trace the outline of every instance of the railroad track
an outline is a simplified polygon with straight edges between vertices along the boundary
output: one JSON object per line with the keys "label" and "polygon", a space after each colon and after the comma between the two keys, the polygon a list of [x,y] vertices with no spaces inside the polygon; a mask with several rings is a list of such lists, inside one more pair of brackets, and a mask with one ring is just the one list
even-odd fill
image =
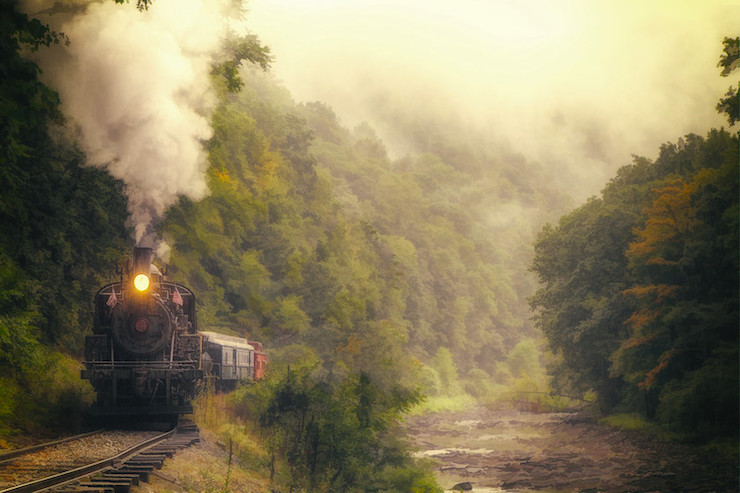
{"label": "railroad track", "polygon": [[165,433],[134,431],[99,431],[0,455],[0,493],[36,492],[40,491],[102,493],[128,493],[132,485],[138,485],[140,481],[147,481],[153,470],[160,468],[165,459],[172,456],[176,451],[199,441],[198,430],[192,423],[186,423]]}

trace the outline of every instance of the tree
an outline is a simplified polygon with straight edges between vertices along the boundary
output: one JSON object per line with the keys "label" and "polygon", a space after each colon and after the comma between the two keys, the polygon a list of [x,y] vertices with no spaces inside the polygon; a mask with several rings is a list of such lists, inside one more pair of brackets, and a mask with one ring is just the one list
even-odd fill
{"label": "tree", "polygon": [[126,204],[121,184],[104,172],[84,166],[84,157],[74,144],[58,136],[52,140],[49,128],[63,123],[58,95],[38,80],[39,67],[21,55],[25,47],[34,50],[65,40],[63,35],[17,11],[15,2],[3,2],[0,8],[0,23],[5,27],[0,36],[0,48],[3,62],[0,66],[0,138],[3,155],[0,165],[0,249],[23,271],[35,294],[34,304],[41,315],[35,322],[43,341],[60,345],[75,353],[82,351],[82,334],[90,320],[89,302],[92,291],[116,265],[121,251],[128,242],[128,233],[124,225]]}
{"label": "tree", "polygon": [[[722,68],[721,77],[727,77],[738,69],[738,61],[740,57],[740,37],[731,38],[726,36],[723,41],[724,49],[717,66]],[[717,111],[726,115],[731,127],[740,119],[740,96],[737,88],[730,86],[725,98],[720,99],[716,107]]]}
{"label": "tree", "polygon": [[[90,299],[97,287],[110,278],[130,240],[125,226],[126,206],[122,184],[103,171],[85,167],[82,153],[58,131],[64,120],[59,108],[59,96],[39,80],[39,67],[24,56],[28,50],[34,51],[66,40],[63,34],[54,32],[37,20],[17,11],[17,1],[0,2],[0,190],[0,317],[0,366],[3,376],[0,390],[3,394],[1,433],[46,425],[71,425],[72,411],[78,412],[86,400],[76,364],[58,351],[77,355],[82,352],[84,336],[91,326]],[[59,420],[59,414],[69,410],[66,420]]]}
{"label": "tree", "polygon": [[[691,181],[669,180],[662,188],[654,190],[655,197],[643,226],[636,230],[636,240],[627,251],[631,269],[640,283],[624,292],[638,300],[637,309],[627,321],[630,334],[613,357],[615,370],[622,373],[645,394],[647,417],[658,417],[676,429],[690,430],[697,436],[717,436],[735,431],[738,423],[737,394],[737,324],[738,310],[737,181],[738,165],[736,161],[717,169],[703,169]],[[696,384],[700,381],[708,386],[701,390]],[[701,391],[702,399],[694,397]]]}
{"label": "tree", "polygon": [[533,268],[543,283],[531,301],[537,312],[536,319],[558,359],[553,370],[556,387],[569,384],[577,390],[595,389],[602,411],[639,411],[676,431],[704,440],[731,435],[737,431],[738,415],[737,396],[738,240],[738,157],[737,138],[724,131],[711,130],[706,139],[690,134],[676,144],[664,144],[655,162],[637,157],[632,165],[621,169],[598,198],[594,198],[559,221],[558,227],[545,226],[536,243]]}
{"label": "tree", "polygon": [[[48,120],[62,122],[58,94],[39,81],[38,76],[40,69],[36,64],[21,55],[22,49],[27,48],[35,51],[42,47],[65,40],[64,35],[51,30],[36,19],[32,19],[17,10],[17,1],[4,1],[0,6],[0,23],[3,27],[0,38],[0,102],[0,145],[2,164],[0,168],[0,182],[4,185],[3,194],[12,196],[15,190],[23,186],[22,181],[27,174],[19,164],[19,160],[29,157],[35,143],[46,134],[46,124]],[[14,205],[5,199],[0,206],[6,208]]]}
{"label": "tree", "polygon": [[557,228],[546,226],[537,238],[532,270],[538,274],[542,286],[531,299],[532,307],[537,310],[535,321],[547,338],[553,352],[561,357],[558,367],[553,368],[555,387],[565,391],[585,392],[590,389],[596,390],[602,411],[609,412],[620,400],[623,383],[620,375],[610,375],[609,357],[618,346],[622,333],[622,320],[627,309],[621,292],[627,284],[625,249],[631,237],[633,211],[627,210],[618,202],[592,198],[583,206],[561,219]]}
{"label": "tree", "polygon": [[419,394],[403,395],[391,392],[383,392],[368,374],[361,372],[331,381],[318,377],[321,373],[317,368],[304,367],[296,370],[289,367],[271,372],[267,382],[244,393],[243,397],[250,409],[258,414],[260,426],[273,459],[272,467],[274,479],[279,479],[292,488],[308,491],[438,491],[433,479],[420,470],[405,450],[407,446],[393,436],[398,433],[397,422],[402,412],[419,399]]}

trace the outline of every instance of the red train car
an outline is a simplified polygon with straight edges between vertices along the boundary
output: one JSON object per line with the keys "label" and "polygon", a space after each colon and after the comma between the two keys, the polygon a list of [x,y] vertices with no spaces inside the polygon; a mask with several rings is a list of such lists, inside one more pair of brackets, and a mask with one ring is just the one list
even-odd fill
{"label": "red train car", "polygon": [[255,381],[264,378],[267,365],[267,356],[263,349],[262,344],[256,341],[249,341],[249,344],[253,346],[254,350],[254,373],[253,377]]}

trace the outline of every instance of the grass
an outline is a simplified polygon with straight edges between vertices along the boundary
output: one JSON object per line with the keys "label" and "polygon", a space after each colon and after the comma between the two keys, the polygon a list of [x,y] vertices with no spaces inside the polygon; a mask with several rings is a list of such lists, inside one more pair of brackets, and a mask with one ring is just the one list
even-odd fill
{"label": "grass", "polygon": [[655,426],[640,415],[635,413],[630,413],[626,414],[618,414],[607,416],[599,420],[600,423],[614,428],[628,430],[632,430],[647,431]]}
{"label": "grass", "polygon": [[681,441],[682,437],[675,433],[669,431],[657,424],[648,420],[638,413],[625,413],[621,414],[615,414],[603,417],[597,422],[617,429],[635,431],[658,438],[662,440],[677,441]]}
{"label": "grass", "polygon": [[409,415],[417,415],[447,411],[461,411],[479,405],[494,407],[515,408],[523,411],[542,412],[561,412],[592,405],[586,402],[562,396],[551,395],[547,392],[518,390],[512,386],[496,385],[491,385],[484,394],[474,396],[466,392],[454,394],[445,394],[429,397],[422,403],[411,409]]}
{"label": "grass", "polygon": [[178,452],[171,460],[167,460],[158,476],[153,476],[150,484],[134,491],[141,492],[155,491],[162,493],[176,492],[211,493],[263,493],[270,490],[269,481],[254,472],[239,466],[238,460],[233,458],[230,467],[229,460],[228,444],[225,448],[219,445],[215,437],[206,430],[202,430],[201,435],[204,443],[196,447],[191,447]]}
{"label": "grass", "polygon": [[478,401],[466,393],[451,396],[445,395],[429,397],[427,400],[411,409],[409,415],[419,415],[429,413],[435,413],[445,411],[459,411],[471,408],[477,405]]}
{"label": "grass", "polygon": [[258,492],[269,491],[269,481],[265,479],[269,461],[263,446],[245,421],[235,412],[228,394],[218,393],[211,388],[204,388],[193,402],[194,411],[192,418],[201,430],[201,436],[205,443],[201,446],[177,454],[183,457],[182,461],[175,461],[166,472],[176,480],[169,489],[164,485],[165,491],[222,492]]}
{"label": "grass", "polygon": [[[687,442],[692,442],[692,437],[669,430],[657,423],[648,420],[638,413],[625,413],[610,415],[602,418],[597,422],[618,429],[636,431],[655,437],[662,440],[686,443]],[[739,447],[735,437],[719,437],[707,443],[697,445],[709,453],[721,457],[729,457],[736,461],[739,453]]]}

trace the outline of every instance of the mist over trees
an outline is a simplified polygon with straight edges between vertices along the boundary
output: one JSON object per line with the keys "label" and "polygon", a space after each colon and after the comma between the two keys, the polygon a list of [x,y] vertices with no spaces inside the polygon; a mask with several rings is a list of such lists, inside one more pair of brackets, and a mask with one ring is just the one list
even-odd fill
{"label": "mist over trees", "polygon": [[211,196],[195,204],[185,200],[171,209],[161,231],[173,248],[170,266],[205,297],[201,319],[212,325],[245,332],[281,344],[309,344],[328,362],[337,358],[337,348],[352,347],[363,353],[369,370],[383,354],[377,343],[389,335],[398,347],[428,364],[440,346],[449,348],[462,373],[476,367],[490,372],[522,338],[536,335],[528,319],[527,299],[534,281],[527,271],[535,229],[566,203],[564,197],[549,189],[521,158],[495,161],[492,150],[478,148],[464,135],[430,129],[428,150],[392,161],[372,128],[365,123],[352,130],[343,127],[331,109],[321,103],[297,104],[267,77],[252,72],[240,93],[229,95],[214,117],[215,137],[209,142]]}
{"label": "mist over trees", "polygon": [[[638,412],[696,440],[726,437],[738,443],[738,135],[714,129],[705,136],[689,135],[662,146],[656,161],[636,156],[633,163],[620,169],[600,195],[561,218],[556,226],[547,225],[537,239],[533,268],[542,283],[531,303],[537,311],[537,322],[559,359],[551,369],[556,387],[573,391],[595,390],[603,412]],[[737,68],[737,39],[725,38],[725,54],[720,61],[724,76]],[[732,125],[738,116],[729,109],[737,105],[736,101],[719,105]]]}
{"label": "mist over trees", "polygon": [[[196,203],[184,198],[169,211],[159,231],[172,248],[168,272],[201,294],[200,324],[268,342],[274,366],[310,367],[309,374],[283,368],[283,383],[276,387],[274,398],[301,395],[301,407],[282,406],[307,418],[315,411],[312,402],[329,386],[340,401],[360,427],[370,423],[383,440],[388,440],[391,420],[418,399],[423,374],[431,371],[446,387],[457,385],[457,377],[477,368],[479,381],[488,378],[522,338],[536,335],[528,319],[527,297],[531,292],[533,279],[527,270],[536,227],[523,219],[528,209],[544,219],[564,198],[527,175],[522,162],[495,162],[459,134],[434,135],[442,150],[391,160],[372,128],[364,123],[353,130],[343,127],[332,110],[322,103],[295,104],[285,90],[260,72],[247,73],[240,93],[223,93],[223,102],[214,115],[214,136],[208,144],[210,163],[208,178],[211,195]],[[291,476],[297,478],[309,456],[291,454],[291,443],[329,440],[333,429],[322,426],[317,415],[315,423],[323,432],[275,431],[287,441],[273,444],[283,455],[292,457]],[[512,223],[487,218],[489,205],[497,204],[518,215]],[[521,205],[515,188],[527,189],[527,201]],[[282,421],[267,417],[266,426],[277,427]],[[502,237],[498,246],[490,241],[491,233]],[[305,481],[325,481],[318,472]],[[440,347],[446,351],[447,364],[440,361]],[[369,464],[378,475],[384,464]],[[335,481],[352,482],[342,473]],[[490,166],[490,180],[480,169]]]}

